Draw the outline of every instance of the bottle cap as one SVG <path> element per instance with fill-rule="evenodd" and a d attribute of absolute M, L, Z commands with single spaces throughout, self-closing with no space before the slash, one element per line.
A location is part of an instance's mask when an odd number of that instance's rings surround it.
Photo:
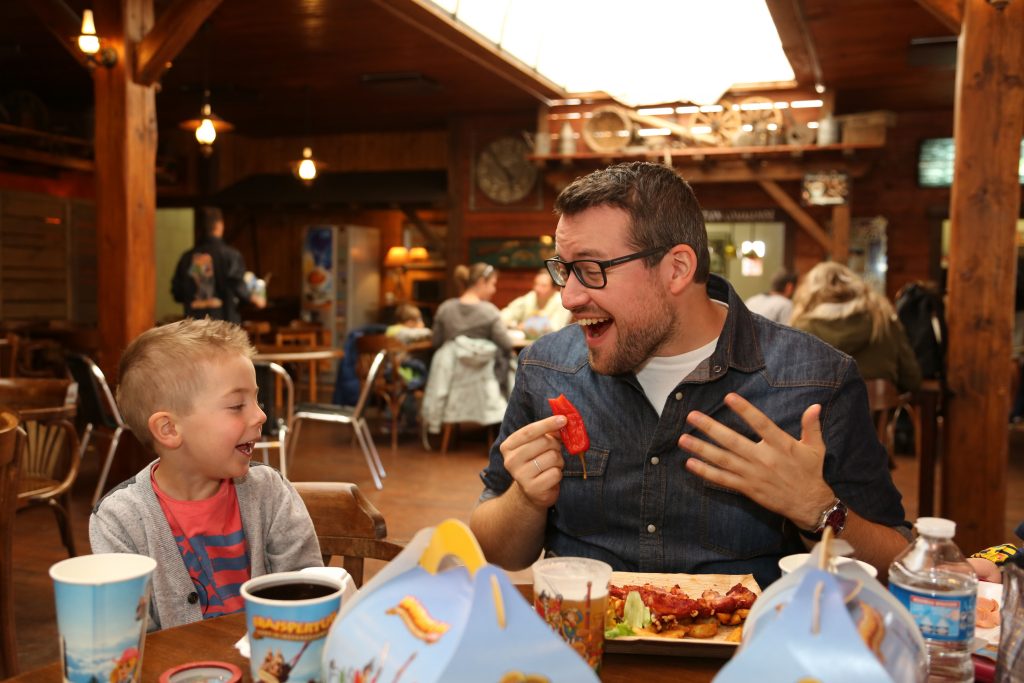
<path fill-rule="evenodd" d="M 927 536 L 947 539 L 951 538 L 955 535 L 956 523 L 951 520 L 934 517 L 922 517 L 917 519 L 915 526 L 919 534 Z"/>

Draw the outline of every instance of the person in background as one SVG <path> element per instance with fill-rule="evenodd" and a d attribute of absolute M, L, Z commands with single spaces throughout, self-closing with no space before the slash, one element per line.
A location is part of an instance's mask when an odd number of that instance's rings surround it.
<path fill-rule="evenodd" d="M 265 296 L 253 292 L 245 280 L 246 267 L 240 252 L 223 241 L 224 223 L 221 210 L 208 207 L 203 209 L 205 238 L 192 249 L 185 252 L 179 259 L 172 281 L 172 295 L 176 301 L 183 304 L 185 317 L 201 318 L 206 317 L 241 324 L 240 303 L 247 302 L 258 308 L 264 308 L 266 304 Z"/>
<path fill-rule="evenodd" d="M 889 473 L 887 452 L 875 436 L 865 386 L 852 359 L 813 337 L 750 314 L 728 281 L 711 274 L 704 217 L 691 188 L 674 170 L 661 164 L 634 162 L 609 167 L 573 181 L 557 198 L 556 257 L 546 263 L 576 324 L 542 337 L 521 352 L 514 389 L 482 479 L 485 487 L 470 526 L 489 560 L 511 570 L 528 566 L 542 553 L 595 558 L 626 571 L 752 574 L 763 587 L 779 576 L 778 559 L 809 548 L 827 526 L 852 545 L 858 558 L 875 566 L 882 577 L 910 537 L 899 495 Z M 567 452 L 559 436 L 567 418 L 553 414 L 548 400 L 563 394 L 578 409 L 589 436 L 589 448 L 578 456 Z"/>
<path fill-rule="evenodd" d="M 395 338 L 404 344 L 412 343 L 432 338 L 432 331 L 425 327 L 422 313 L 418 307 L 408 303 L 402 303 L 395 309 L 395 323 L 389 326 L 386 331 L 386 335 Z"/>
<path fill-rule="evenodd" d="M 255 352 L 242 328 L 224 321 L 190 319 L 148 330 L 129 344 L 120 361 L 117 401 L 127 423 L 139 441 L 156 452 L 157 459 L 102 498 L 90 516 L 89 533 L 92 553 L 141 553 L 157 560 L 150 606 L 150 631 L 240 611 L 245 607 L 239 586 L 251 577 L 323 564 L 313 524 L 299 494 L 276 469 L 249 461 L 266 416 L 257 404 L 257 386 L 252 357 Z"/>
<path fill-rule="evenodd" d="M 864 379 L 882 378 L 892 381 L 901 392 L 918 390 L 922 380 L 920 368 L 913 350 L 890 302 L 845 265 L 834 262 L 821 262 L 806 275 L 794 296 L 794 308 L 790 324 L 795 328 L 807 331 L 854 358 Z"/>
<path fill-rule="evenodd" d="M 763 316 L 768 319 L 781 324 L 789 324 L 790 317 L 793 309 L 792 297 L 797 283 L 797 275 L 792 271 L 785 269 L 780 269 L 772 278 L 769 292 L 756 294 L 745 301 L 746 307 L 752 312 Z"/>
<path fill-rule="evenodd" d="M 454 276 L 461 295 L 442 302 L 433 319 L 433 343 L 435 348 L 440 348 L 443 344 L 460 336 L 491 341 L 497 346 L 499 351 L 495 360 L 495 374 L 502 391 L 507 393 L 512 347 L 512 341 L 500 316 L 499 310 L 490 300 L 496 291 L 498 274 L 493 266 L 485 263 L 476 263 L 470 266 L 460 265 L 454 269 Z"/>
<path fill-rule="evenodd" d="M 570 313 L 562 306 L 560 294 L 546 268 L 542 268 L 536 273 L 531 291 L 511 301 L 500 313 L 503 322 L 510 328 L 524 331 L 528 337 L 535 338 L 552 331 L 557 331 L 569 323 Z"/>

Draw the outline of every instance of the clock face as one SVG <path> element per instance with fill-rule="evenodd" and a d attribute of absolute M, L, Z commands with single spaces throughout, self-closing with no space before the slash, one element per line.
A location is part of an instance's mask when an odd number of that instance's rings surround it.
<path fill-rule="evenodd" d="M 531 151 L 525 140 L 510 136 L 496 139 L 485 146 L 478 156 L 475 174 L 477 186 L 492 201 L 502 204 L 510 204 L 520 201 L 529 194 L 534 187 L 537 179 L 538 170 L 525 156 Z"/>

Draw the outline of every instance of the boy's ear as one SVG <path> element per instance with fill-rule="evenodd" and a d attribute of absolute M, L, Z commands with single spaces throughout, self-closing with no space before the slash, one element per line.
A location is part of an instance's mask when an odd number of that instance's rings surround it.
<path fill-rule="evenodd" d="M 678 294 L 685 290 L 693 280 L 696 272 L 697 264 L 696 253 L 691 246 L 683 244 L 677 244 L 668 252 L 670 272 L 669 291 L 673 294 Z"/>
<path fill-rule="evenodd" d="M 148 421 L 148 427 L 154 441 L 163 447 L 169 449 L 176 449 L 181 445 L 182 437 L 179 431 L 173 414 L 166 411 L 160 411 L 151 415 Z"/>

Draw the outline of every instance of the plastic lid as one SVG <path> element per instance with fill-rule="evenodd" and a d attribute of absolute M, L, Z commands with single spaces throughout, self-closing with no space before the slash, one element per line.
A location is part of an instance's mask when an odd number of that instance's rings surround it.
<path fill-rule="evenodd" d="M 922 517 L 917 519 L 915 526 L 919 534 L 932 537 L 945 538 L 952 538 L 955 534 L 956 524 L 954 521 L 942 518 L 932 517 Z"/>

